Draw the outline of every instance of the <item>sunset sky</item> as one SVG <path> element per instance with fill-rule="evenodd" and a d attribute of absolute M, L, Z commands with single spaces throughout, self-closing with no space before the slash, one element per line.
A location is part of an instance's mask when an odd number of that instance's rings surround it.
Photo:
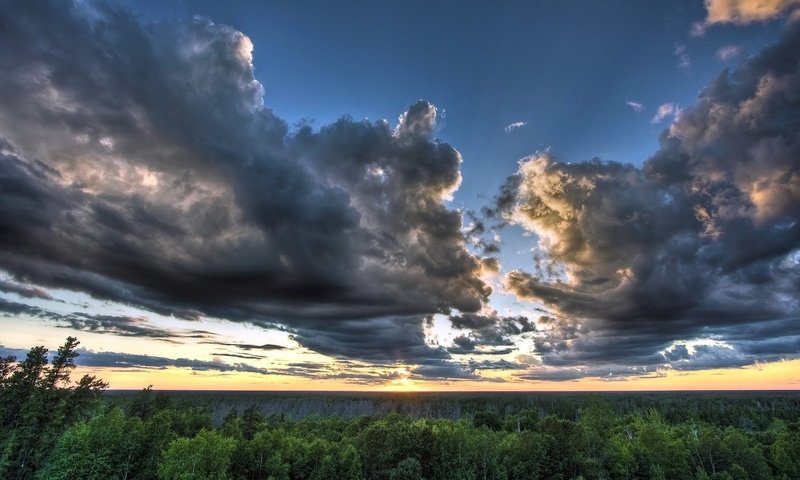
<path fill-rule="evenodd" d="M 114 388 L 288 390 L 615 390 L 800 388 L 800 20 L 800 0 L 568 1 L 349 2 L 0 0 L 0 354 L 21 357 L 35 344 L 55 349 L 70 335 L 81 340 L 80 370 L 94 372 Z"/>

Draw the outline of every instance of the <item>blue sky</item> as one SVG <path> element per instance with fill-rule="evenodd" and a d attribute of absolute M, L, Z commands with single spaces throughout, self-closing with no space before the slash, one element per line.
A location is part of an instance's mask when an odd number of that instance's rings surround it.
<path fill-rule="evenodd" d="M 321 126 L 342 117 L 395 120 L 408 105 L 421 98 L 433 103 L 447 114 L 436 135 L 455 146 L 464 156 L 464 183 L 455 198 L 471 208 L 478 204 L 475 195 L 492 195 L 521 158 L 548 147 L 564 161 L 582 161 L 594 158 L 640 164 L 655 151 L 665 122 L 653 126 L 650 121 L 659 105 L 670 102 L 686 106 L 694 103 L 699 92 L 728 64 L 715 58 L 717 50 L 730 44 L 741 47 L 742 55 L 753 54 L 778 37 L 780 22 L 759 23 L 746 28 L 722 25 L 698 39 L 690 35 L 692 24 L 704 18 L 705 10 L 701 1 L 662 2 L 586 1 L 568 2 L 370 2 L 295 2 L 131 1 L 130 8 L 144 16 L 159 19 L 202 15 L 246 33 L 253 40 L 255 72 L 266 91 L 265 103 L 290 124 L 306 120 Z M 691 65 L 682 69 L 674 52 L 679 45 L 685 46 Z M 516 122 L 526 122 L 524 129 L 506 135 L 504 127 Z M 638 115 L 625 102 L 637 101 L 645 107 Z"/>
<path fill-rule="evenodd" d="M 3 346 L 17 350 L 35 342 L 52 342 L 69 329 L 85 338 L 87 367 L 137 364 L 145 373 L 119 381 L 136 382 L 162 368 L 242 375 L 263 388 L 321 380 L 331 388 L 421 385 L 526 388 L 533 382 L 580 382 L 601 378 L 656 381 L 673 373 L 748 368 L 757 364 L 795 361 L 800 355 L 800 304 L 794 299 L 800 246 L 796 127 L 797 2 L 740 0 L 516 2 L 277 2 L 38 0 L 6 6 L 0 59 L 10 72 L 0 83 L 0 181 L 7 182 L 0 224 L 0 305 L 11 328 Z"/>
<path fill-rule="evenodd" d="M 651 120 L 662 103 L 687 107 L 695 103 L 698 93 L 727 66 L 777 40 L 781 22 L 758 23 L 747 27 L 721 25 L 700 38 L 691 36 L 691 26 L 705 17 L 705 9 L 701 1 L 660 2 L 598 1 L 585 0 L 573 2 L 423 2 L 270 2 L 160 1 L 130 2 L 130 8 L 144 16 L 159 20 L 201 15 L 243 31 L 253 40 L 255 74 L 266 90 L 265 103 L 289 123 L 307 122 L 320 127 L 348 114 L 355 119 L 386 119 L 394 124 L 398 115 L 418 98 L 430 101 L 441 110 L 436 136 L 456 147 L 464 158 L 462 183 L 454 198 L 454 207 L 478 210 L 493 196 L 521 159 L 547 148 L 562 162 L 579 162 L 597 158 L 640 165 L 658 149 L 659 137 L 671 118 L 654 124 Z M 502 239 L 508 246 L 500 253 L 505 264 L 530 265 L 529 244 L 517 229 L 509 227 Z M 727 46 L 739 47 L 740 54 L 721 61 L 716 52 Z M 682 66 L 676 50 L 683 45 L 690 65 Z M 626 102 L 641 103 L 642 111 L 636 112 Z M 522 128 L 506 131 L 507 125 L 524 122 Z M 506 309 L 513 302 L 497 297 Z"/>

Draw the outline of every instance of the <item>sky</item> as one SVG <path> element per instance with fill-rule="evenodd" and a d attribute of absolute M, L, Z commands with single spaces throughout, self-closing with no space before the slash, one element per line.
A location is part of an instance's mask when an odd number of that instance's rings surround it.
<path fill-rule="evenodd" d="M 347 2 L 0 0 L 0 284 L 0 354 L 21 357 L 35 344 L 55 350 L 70 335 L 82 341 L 77 369 L 100 376 L 116 388 L 271 390 L 572 390 L 800 389 L 800 58 L 800 0 L 502 2 Z"/>

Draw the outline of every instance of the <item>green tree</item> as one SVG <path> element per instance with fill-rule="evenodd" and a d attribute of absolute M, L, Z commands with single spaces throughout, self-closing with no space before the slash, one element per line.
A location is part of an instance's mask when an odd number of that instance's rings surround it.
<path fill-rule="evenodd" d="M 142 478 L 141 469 L 143 465 L 141 459 L 145 445 L 143 424 L 139 418 L 126 416 L 120 409 L 114 409 L 109 412 L 95 417 L 90 422 L 81 422 L 70 428 L 60 437 L 47 466 L 38 473 L 37 478 L 52 480 L 69 480 L 73 479 L 94 480 L 102 480 L 111 478 L 128 479 Z"/>
<path fill-rule="evenodd" d="M 230 480 L 229 470 L 231 457 L 237 443 L 234 439 L 225 437 L 213 431 L 203 430 L 193 438 L 179 438 L 170 443 L 159 466 L 158 477 L 162 480 Z"/>
<path fill-rule="evenodd" d="M 787 479 L 795 479 L 800 478 L 800 422 L 797 422 L 783 429 L 778 433 L 775 441 L 771 446 L 769 450 L 770 459 L 778 478 Z"/>
<path fill-rule="evenodd" d="M 500 452 L 503 469 L 510 480 L 535 479 L 544 477 L 542 472 L 546 456 L 546 439 L 540 433 L 527 431 L 519 434 L 507 435 L 500 444 Z"/>
<path fill-rule="evenodd" d="M 473 418 L 473 422 L 474 426 L 479 427 L 484 426 L 492 430 L 500 430 L 502 427 L 500 416 L 496 413 L 491 411 L 479 411 L 474 414 Z"/>
<path fill-rule="evenodd" d="M 424 478 L 422 472 L 422 467 L 418 459 L 411 456 L 400 461 L 394 468 L 389 471 L 389 480 L 420 480 Z"/>
<path fill-rule="evenodd" d="M 256 405 L 252 405 L 243 412 L 241 419 L 241 432 L 243 437 L 247 440 L 251 440 L 255 434 L 264 424 L 265 418 Z"/>
<path fill-rule="evenodd" d="M 14 362 L 11 357 L 6 357 L 0 365 L 3 380 L 0 384 L 0 477 L 25 480 L 32 478 L 51 452 L 60 434 L 70 425 L 80 418 L 95 402 L 108 384 L 92 376 L 84 375 L 75 386 L 70 384 L 70 375 L 75 367 L 75 359 L 79 354 L 77 350 L 79 343 L 75 337 L 69 337 L 55 354 L 52 362 L 48 367 L 48 350 L 42 346 L 31 348 L 23 362 Z"/>

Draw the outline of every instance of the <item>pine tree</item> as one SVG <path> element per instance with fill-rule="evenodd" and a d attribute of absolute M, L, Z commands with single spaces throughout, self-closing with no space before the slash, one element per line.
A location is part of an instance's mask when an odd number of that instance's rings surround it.
<path fill-rule="evenodd" d="M 75 387 L 70 385 L 70 375 L 75 367 L 75 359 L 79 354 L 77 350 L 79 343 L 75 337 L 69 337 L 53 357 L 52 363 L 48 366 L 48 350 L 42 346 L 33 347 L 22 362 L 15 362 L 14 357 L 6 357 L 0 364 L 0 436 L 0 478 L 26 480 L 32 478 L 50 453 L 60 434 L 85 411 L 108 385 L 93 376 L 84 376 Z"/>

